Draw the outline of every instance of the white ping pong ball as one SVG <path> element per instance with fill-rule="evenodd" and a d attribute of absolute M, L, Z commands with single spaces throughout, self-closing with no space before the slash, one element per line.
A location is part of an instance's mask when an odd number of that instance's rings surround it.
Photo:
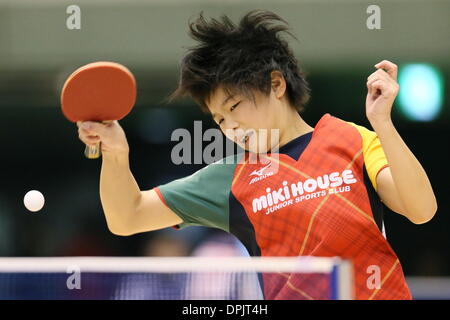
<path fill-rule="evenodd" d="M 28 192 L 27 192 L 24 197 L 24 204 L 27 209 L 32 212 L 36 212 L 42 209 L 44 205 L 45 201 L 45 199 L 42 193 L 36 190 L 32 190 Z"/>

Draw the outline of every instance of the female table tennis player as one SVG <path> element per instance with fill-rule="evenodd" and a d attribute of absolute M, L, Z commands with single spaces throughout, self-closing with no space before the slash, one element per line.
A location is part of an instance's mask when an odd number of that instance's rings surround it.
<path fill-rule="evenodd" d="M 102 143 L 103 158 L 100 182 L 101 199 L 109 229 L 117 235 L 128 235 L 173 226 L 203 225 L 223 229 L 239 238 L 252 256 L 337 256 L 354 261 L 355 299 L 411 299 L 399 260 L 383 234 L 382 203 L 417 225 L 430 221 L 437 209 L 437 203 L 427 175 L 421 165 L 399 135 L 391 119 L 391 109 L 398 90 L 396 64 L 385 60 L 375 65 L 375 70 L 367 79 L 367 93 L 365 113 L 374 131 L 325 113 L 313 128 L 300 115 L 309 97 L 308 84 L 283 34 L 289 34 L 287 23 L 273 12 L 251 11 L 236 26 L 227 16 L 209 21 L 202 16 L 189 25 L 191 37 L 197 41 L 197 46 L 189 50 L 182 60 L 179 87 L 171 97 L 190 96 L 209 113 L 226 136 L 246 150 L 241 156 L 234 156 L 235 161 L 221 161 L 207 166 L 190 176 L 144 191 L 140 190 L 130 170 L 128 157 L 129 149 L 124 132 L 118 123 L 105 124 L 89 122 L 78 123 L 80 139 L 87 144 Z M 264 278 L 264 291 L 266 299 L 325 299 L 320 279 L 279 274 Z M 260 152 L 257 141 L 260 129 L 279 129 L 279 148 L 276 158 L 268 151 L 269 163 L 249 163 L 250 155 Z M 378 270 L 380 283 L 368 286 L 371 270 Z M 267 138 L 267 149 L 273 147 L 271 138 Z M 271 166 L 278 168 L 272 173 Z"/>

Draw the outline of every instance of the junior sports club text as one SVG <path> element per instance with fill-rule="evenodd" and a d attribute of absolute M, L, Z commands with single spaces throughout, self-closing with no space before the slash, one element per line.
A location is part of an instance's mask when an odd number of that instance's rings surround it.
<path fill-rule="evenodd" d="M 267 209 L 264 214 L 268 214 L 285 207 L 302 201 L 325 196 L 328 194 L 348 192 L 350 191 L 350 184 L 356 183 L 357 181 L 354 177 L 352 170 L 347 169 L 341 172 L 334 172 L 315 178 L 311 178 L 304 181 L 299 181 L 296 183 L 292 183 L 289 188 L 287 180 L 282 182 L 282 186 L 276 190 L 271 190 L 271 188 L 266 188 L 266 194 L 252 200 L 252 204 L 253 212 L 255 213 Z"/>

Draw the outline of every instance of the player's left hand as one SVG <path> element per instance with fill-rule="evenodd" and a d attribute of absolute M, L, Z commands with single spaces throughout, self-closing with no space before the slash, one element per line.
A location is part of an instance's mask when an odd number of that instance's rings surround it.
<path fill-rule="evenodd" d="M 366 99 L 366 115 L 369 121 L 385 121 L 390 120 L 392 106 L 399 90 L 399 86 L 397 82 L 397 65 L 387 60 L 384 60 L 375 65 L 378 70 L 373 73 L 368 77 L 367 82 L 368 93 Z"/>

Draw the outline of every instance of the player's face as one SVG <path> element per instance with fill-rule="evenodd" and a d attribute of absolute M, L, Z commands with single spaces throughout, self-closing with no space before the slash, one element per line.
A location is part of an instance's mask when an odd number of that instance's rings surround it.
<path fill-rule="evenodd" d="M 255 101 L 241 94 L 230 95 L 220 86 L 211 96 L 207 104 L 214 121 L 218 124 L 223 133 L 231 140 L 244 149 L 256 153 L 266 153 L 278 145 L 279 129 L 276 125 L 279 115 L 273 99 L 275 99 L 272 93 L 267 97 L 260 93 L 255 91 Z"/>

